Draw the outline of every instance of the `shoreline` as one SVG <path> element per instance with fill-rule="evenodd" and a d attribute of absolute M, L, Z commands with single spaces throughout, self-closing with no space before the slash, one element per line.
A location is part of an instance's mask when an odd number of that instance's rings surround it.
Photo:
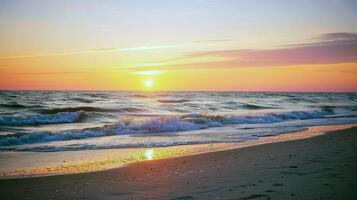
<path fill-rule="evenodd" d="M 357 195 L 355 189 L 357 185 L 357 148 L 357 127 L 348 129 L 330 132 L 315 137 L 289 141 L 272 143 L 267 144 L 187 156 L 134 163 L 126 167 L 94 172 L 54 176 L 12 179 L 0 179 L 0 197 L 6 199 L 147 199 L 168 199 L 172 200 L 215 199 L 331 199 L 355 199 Z"/>
<path fill-rule="evenodd" d="M 315 126 L 309 127 L 304 131 L 292 132 L 271 136 L 261 137 L 257 139 L 234 143 L 222 143 L 202 144 L 182 145 L 166 147 L 140 148 L 112 149 L 91 151 L 93 150 L 69 152 L 45 152 L 37 153 L 25 152 L 16 154 L 22 154 L 22 156 L 11 157 L 11 152 L 8 157 L 1 155 L 0 165 L 2 169 L 0 172 L 0 180 L 15 179 L 43 177 L 77 174 L 98 172 L 128 167 L 133 164 L 153 160 L 157 160 L 174 158 L 197 155 L 237 149 L 262 145 L 266 144 L 290 141 L 299 140 L 318 136 L 333 131 L 348 129 L 357 125 L 357 124 L 347 124 L 343 125 L 337 125 Z M 12 171 L 4 172 L 3 169 L 10 168 L 15 165 L 18 166 L 38 163 L 39 167 L 24 167 Z M 150 150 L 152 154 L 150 159 L 146 155 Z M 73 160 L 65 160 L 70 157 Z M 10 163 L 14 163 L 7 166 L 5 165 Z"/>

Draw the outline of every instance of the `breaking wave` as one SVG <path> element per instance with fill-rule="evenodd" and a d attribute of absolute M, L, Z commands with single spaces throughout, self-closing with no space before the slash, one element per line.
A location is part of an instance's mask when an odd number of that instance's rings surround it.
<path fill-rule="evenodd" d="M 120 121 L 116 123 L 96 128 L 89 128 L 80 130 L 60 132 L 60 133 L 47 132 L 27 133 L 20 133 L 2 136 L 0 138 L 0 146 L 16 145 L 23 144 L 65 140 L 82 139 L 92 137 L 98 137 L 114 135 L 133 134 L 143 134 L 152 133 L 173 132 L 186 131 L 202 129 L 206 129 L 212 127 L 218 127 L 229 124 L 263 124 L 281 122 L 289 120 L 299 120 L 321 118 L 330 113 L 323 111 L 290 111 L 292 112 L 273 113 L 269 113 L 257 115 L 220 115 L 198 114 L 192 114 L 177 116 L 164 116 L 141 119 L 134 119 L 130 121 Z M 72 122 L 78 120 L 80 117 L 80 112 L 76 112 L 74 113 L 62 113 L 44 116 L 18 117 L 17 119 L 5 120 L 6 124 L 16 125 L 23 124 L 48 123 L 59 123 Z M 1 123 L 4 123 L 4 119 L 0 117 Z"/>
<path fill-rule="evenodd" d="M 41 115 L 43 114 L 33 115 L 17 116 L 12 115 L 8 115 L 0 116 L 0 125 L 15 126 L 31 125 L 48 124 L 49 124 L 72 123 L 78 121 L 79 121 L 83 114 L 82 112 L 62 112 L 54 114 L 49 114 Z"/>

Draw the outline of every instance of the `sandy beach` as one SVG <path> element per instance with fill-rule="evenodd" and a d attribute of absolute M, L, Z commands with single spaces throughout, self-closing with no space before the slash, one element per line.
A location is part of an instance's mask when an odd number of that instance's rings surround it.
<path fill-rule="evenodd" d="M 145 161 L 132 164 L 126 167 L 96 172 L 44 177 L 9 179 L 0 180 L 0 199 L 177 199 L 305 199 L 355 199 L 357 195 L 355 189 L 357 185 L 357 127 L 346 130 L 336 131 L 306 139 L 273 143 L 194 155 L 164 159 Z"/>

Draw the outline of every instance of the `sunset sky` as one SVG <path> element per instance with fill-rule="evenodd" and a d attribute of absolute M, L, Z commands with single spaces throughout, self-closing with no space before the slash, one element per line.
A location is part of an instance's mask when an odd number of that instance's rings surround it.
<path fill-rule="evenodd" d="M 52 1 L 0 0 L 0 89 L 69 90 L 173 90 L 258 91 L 357 91 L 357 1 L 351 0 L 174 0 L 122 0 L 74 1 L 70 0 Z"/>

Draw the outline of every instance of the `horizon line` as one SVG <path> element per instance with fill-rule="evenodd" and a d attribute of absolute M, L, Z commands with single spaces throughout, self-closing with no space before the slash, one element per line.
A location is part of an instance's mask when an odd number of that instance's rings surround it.
<path fill-rule="evenodd" d="M 0 92 L 18 91 L 29 92 L 31 91 L 36 92 L 46 91 L 61 92 L 142 92 L 146 93 L 155 92 L 240 92 L 245 93 L 243 92 L 260 93 L 357 93 L 357 91 L 281 91 L 257 90 L 114 90 L 110 89 L 106 90 L 101 90 L 81 89 L 80 90 L 74 89 L 75 90 L 70 89 L 66 90 L 67 89 L 0 89 Z"/>

